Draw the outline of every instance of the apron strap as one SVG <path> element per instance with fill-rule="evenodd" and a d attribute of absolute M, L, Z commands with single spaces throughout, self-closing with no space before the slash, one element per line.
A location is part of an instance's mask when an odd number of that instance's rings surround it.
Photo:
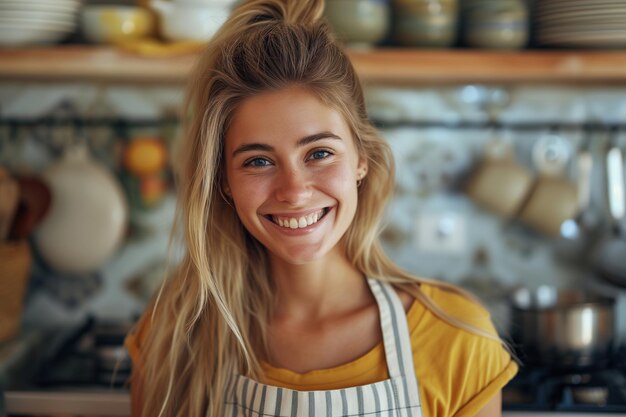
<path fill-rule="evenodd" d="M 395 291 L 390 284 L 368 278 L 368 282 L 373 293 L 377 301 L 380 313 L 380 320 L 388 371 L 391 378 L 404 377 L 407 383 L 409 392 L 417 392 L 418 388 L 413 360 L 411 340 L 405 311 L 400 299 Z"/>
<path fill-rule="evenodd" d="M 421 402 L 415 369 L 413 362 L 413 353 L 409 328 L 403 306 L 398 295 L 390 284 L 369 278 L 368 282 L 376 299 L 380 313 L 380 324 L 383 335 L 383 344 L 385 348 L 385 357 L 387 361 L 387 367 L 392 383 L 392 388 L 400 406 L 403 410 L 398 417 L 411 417 L 411 406 L 419 406 Z M 418 412 L 416 415 L 421 416 L 421 408 L 417 408 Z M 398 387 L 397 381 L 403 381 Z"/>

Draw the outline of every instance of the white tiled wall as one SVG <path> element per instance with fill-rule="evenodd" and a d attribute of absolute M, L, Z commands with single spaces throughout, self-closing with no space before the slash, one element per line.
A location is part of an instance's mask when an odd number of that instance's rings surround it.
<path fill-rule="evenodd" d="M 453 125 L 460 122 L 480 123 L 494 118 L 503 123 L 537 123 L 558 121 L 573 123 L 614 123 L 626 120 L 626 87 L 566 87 L 526 86 L 489 90 L 496 95 L 491 107 L 481 98 L 482 86 L 448 86 L 450 87 L 409 89 L 371 87 L 366 90 L 371 117 L 382 123 L 381 132 L 393 148 L 397 164 L 396 196 L 388 208 L 383 242 L 390 256 L 402 266 L 417 274 L 460 283 L 470 275 L 489 275 L 506 289 L 518 285 L 536 286 L 542 284 L 593 288 L 599 291 L 619 295 L 619 330 L 626 338 L 626 291 L 605 284 L 590 271 L 582 270 L 555 255 L 551 241 L 513 221 L 508 222 L 478 207 L 465 196 L 460 185 L 481 156 L 484 144 L 495 135 L 505 136 L 515 144 L 516 157 L 532 170 L 531 147 L 548 129 L 527 130 L 479 128 L 448 128 L 437 123 Z M 24 320 L 29 323 L 75 320 L 89 313 L 104 317 L 128 317 L 137 315 L 161 276 L 174 205 L 173 196 L 156 210 L 135 214 L 134 222 L 143 227 L 144 233 L 135 234 L 97 274 L 97 290 L 85 292 L 84 299 L 69 303 L 57 294 L 60 286 L 71 284 L 60 277 L 58 286 L 47 285 L 42 277 L 35 279 Z M 69 115 L 58 110 L 61 102 L 71 102 L 77 117 L 117 117 L 127 119 L 158 119 L 175 114 L 182 98 L 182 90 L 172 87 L 99 87 L 88 84 L 49 85 L 3 84 L 0 88 L 0 119 L 11 119 Z M 57 156 L 38 141 L 28 137 L 16 144 L 7 144 L 7 129 L 0 129 L 0 162 L 15 168 L 29 166 L 36 171 L 42 170 Z M 594 179 L 594 208 L 601 211 L 602 189 L 601 176 Z M 491 304 L 496 322 L 505 328 L 506 309 L 498 303 Z M 580 143 L 583 134 L 570 131 L 567 135 L 573 147 Z M 473 264 L 477 250 L 486 254 L 486 261 L 481 268 Z"/>

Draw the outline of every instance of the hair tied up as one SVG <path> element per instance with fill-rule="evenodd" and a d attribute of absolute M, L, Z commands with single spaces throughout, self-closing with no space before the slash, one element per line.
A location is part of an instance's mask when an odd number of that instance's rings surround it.
<path fill-rule="evenodd" d="M 251 0 L 247 1 L 243 0 L 240 4 L 232 13 L 249 16 L 248 22 L 251 24 L 267 22 L 283 22 L 288 25 L 296 25 L 301 24 L 306 25 L 315 24 L 322 18 L 324 9 L 324 0 Z"/>

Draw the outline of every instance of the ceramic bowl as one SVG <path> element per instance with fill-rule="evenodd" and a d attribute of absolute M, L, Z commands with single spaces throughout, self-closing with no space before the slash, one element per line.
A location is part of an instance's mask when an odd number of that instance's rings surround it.
<path fill-rule="evenodd" d="M 476 0 L 466 8 L 464 15 L 465 26 L 464 31 L 464 41 L 469 46 L 482 48 L 505 49 L 518 49 L 527 46 L 529 35 L 529 22 L 527 6 L 520 0 Z"/>
<path fill-rule="evenodd" d="M 456 14 L 459 7 L 459 0 L 393 0 L 393 7 L 396 12 L 417 15 L 443 15 Z"/>
<path fill-rule="evenodd" d="M 374 45 L 382 41 L 387 35 L 390 25 L 390 6 L 385 1 L 377 0 L 327 0 L 325 7 L 325 15 L 329 23 L 339 38 L 347 44 L 353 47 L 366 47 Z"/>
<path fill-rule="evenodd" d="M 86 40 L 93 43 L 112 43 L 141 38 L 153 35 L 155 32 L 155 18 L 151 12 L 144 8 L 132 6 L 88 6 L 83 8 L 81 15 L 81 26 L 83 35 Z"/>
<path fill-rule="evenodd" d="M 172 41 L 209 41 L 226 20 L 228 18 L 231 8 L 225 5 L 220 1 L 212 3 L 205 2 L 201 3 L 180 3 L 161 0 L 155 0 L 150 3 L 152 8 L 158 13 L 160 25 L 160 33 L 163 38 Z"/>
<path fill-rule="evenodd" d="M 401 45 L 435 47 L 446 47 L 451 46 L 456 42 L 458 21 L 458 4 L 456 0 L 394 0 L 394 40 Z"/>
<path fill-rule="evenodd" d="M 228 7 L 232 8 L 239 0 L 173 0 L 176 4 L 181 5 L 189 5 L 196 6 L 200 5 L 217 6 Z"/>

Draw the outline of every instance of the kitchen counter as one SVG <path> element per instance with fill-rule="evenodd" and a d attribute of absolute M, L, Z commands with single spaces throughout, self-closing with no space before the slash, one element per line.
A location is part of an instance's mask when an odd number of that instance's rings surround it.
<path fill-rule="evenodd" d="M 24 414 L 44 416 L 50 416 L 59 414 L 68 415 L 87 415 L 95 417 L 123 417 L 130 416 L 130 400 L 128 391 L 122 390 L 91 390 L 87 391 L 9 391 L 5 392 L 6 410 L 9 415 L 16 414 Z M 574 413 L 552 412 L 541 411 L 531 412 L 503 411 L 503 417 L 536 417 L 542 415 L 553 417 L 626 417 L 626 414 Z"/>
<path fill-rule="evenodd" d="M 102 417 L 121 417 L 130 416 L 130 400 L 128 391 L 122 390 L 91 390 L 87 391 L 8 391 L 4 393 L 7 414 L 49 416 L 56 415 Z"/>

